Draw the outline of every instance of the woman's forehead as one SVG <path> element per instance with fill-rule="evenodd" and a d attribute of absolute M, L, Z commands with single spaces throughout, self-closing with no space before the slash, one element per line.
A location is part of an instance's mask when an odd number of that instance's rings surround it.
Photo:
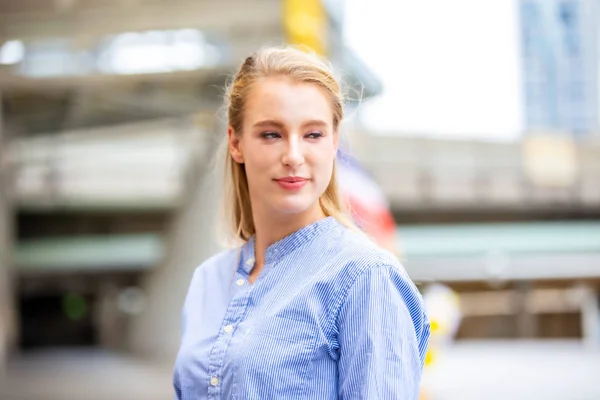
<path fill-rule="evenodd" d="M 324 123 L 328 125 L 332 123 L 333 113 L 330 100 L 324 92 L 315 84 L 300 82 L 295 82 L 288 78 L 270 78 L 260 81 L 255 84 L 250 92 L 245 106 L 244 119 L 251 125 L 262 124 L 283 125 L 287 124 L 316 125 Z"/>

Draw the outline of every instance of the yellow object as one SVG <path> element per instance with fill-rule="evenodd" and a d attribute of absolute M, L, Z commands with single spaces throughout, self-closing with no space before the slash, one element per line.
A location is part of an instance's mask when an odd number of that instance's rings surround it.
<path fill-rule="evenodd" d="M 306 46 L 315 52 L 320 55 L 326 55 L 327 47 L 327 29 L 328 27 L 327 14 L 321 0 L 284 0 L 283 8 L 284 26 L 286 39 L 289 44 Z"/>
<path fill-rule="evenodd" d="M 425 358 L 425 366 L 428 366 L 432 364 L 437 358 L 437 351 L 436 351 L 430 347 L 427 352 Z"/>

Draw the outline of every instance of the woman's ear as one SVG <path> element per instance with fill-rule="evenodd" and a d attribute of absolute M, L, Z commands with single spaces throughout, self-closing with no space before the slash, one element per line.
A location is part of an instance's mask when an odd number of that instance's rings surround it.
<path fill-rule="evenodd" d="M 228 126 L 228 143 L 229 151 L 231 156 L 234 161 L 240 164 L 244 164 L 243 156 L 240 145 L 240 140 L 231 126 Z"/>

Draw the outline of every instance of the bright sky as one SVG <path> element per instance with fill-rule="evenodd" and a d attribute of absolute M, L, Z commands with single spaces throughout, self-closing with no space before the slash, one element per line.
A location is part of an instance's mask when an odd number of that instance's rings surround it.
<path fill-rule="evenodd" d="M 400 133 L 462 138 L 466 137 L 487 140 L 510 140 L 516 138 L 523 129 L 523 109 L 520 68 L 517 0 L 346 0 L 346 41 L 383 81 L 385 87 L 383 95 L 362 106 L 361 117 L 366 126 L 382 134 L 396 134 Z"/>

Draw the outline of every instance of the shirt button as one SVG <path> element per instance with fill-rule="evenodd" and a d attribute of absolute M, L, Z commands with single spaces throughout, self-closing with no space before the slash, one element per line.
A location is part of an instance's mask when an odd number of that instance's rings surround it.
<path fill-rule="evenodd" d="M 240 279 L 236 281 L 236 285 L 239 286 L 243 286 L 245 282 L 243 279 Z"/>
<path fill-rule="evenodd" d="M 249 266 L 253 265 L 255 261 L 254 258 L 249 258 L 246 263 Z"/>
<path fill-rule="evenodd" d="M 219 379 L 216 377 L 212 377 L 210 380 L 210 384 L 213 386 L 217 386 L 219 383 Z"/>
<path fill-rule="evenodd" d="M 224 332 L 229 334 L 230 333 L 233 331 L 233 326 L 231 325 L 226 325 L 224 328 Z"/>

